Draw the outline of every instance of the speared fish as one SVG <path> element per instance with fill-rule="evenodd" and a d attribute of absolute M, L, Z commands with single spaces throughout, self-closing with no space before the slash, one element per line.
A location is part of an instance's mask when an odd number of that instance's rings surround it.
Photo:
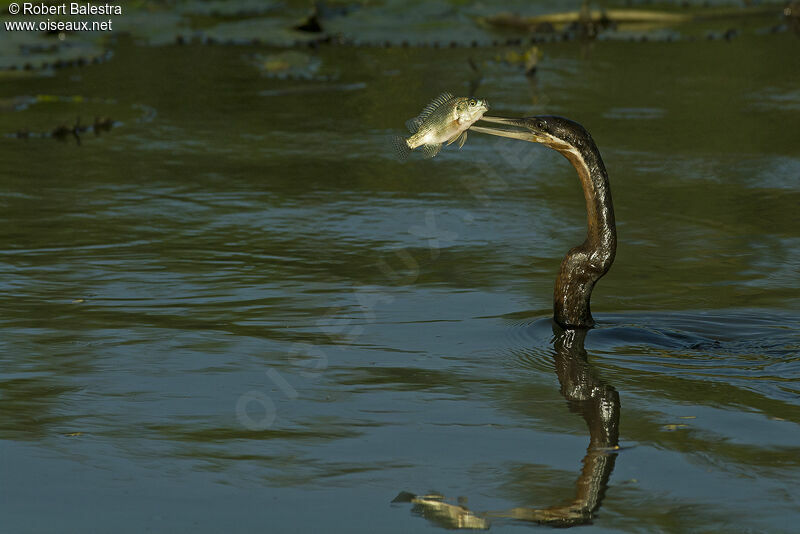
<path fill-rule="evenodd" d="M 429 103 L 418 116 L 406 122 L 407 127 L 412 135 L 407 138 L 398 136 L 394 138 L 394 145 L 400 160 L 406 159 L 412 150 L 421 147 L 425 158 L 431 158 L 437 155 L 444 143 L 451 144 L 457 141 L 460 149 L 467 139 L 467 129 L 480 119 L 489 108 L 487 101 L 471 97 L 454 97 L 450 92 L 445 92 Z"/>

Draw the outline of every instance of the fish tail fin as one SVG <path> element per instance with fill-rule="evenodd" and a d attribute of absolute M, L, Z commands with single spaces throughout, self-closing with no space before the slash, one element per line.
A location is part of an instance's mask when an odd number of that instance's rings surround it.
<path fill-rule="evenodd" d="M 395 136 L 392 141 L 397 156 L 401 161 L 405 161 L 411 153 L 411 149 L 408 144 L 406 139 L 400 136 Z"/>

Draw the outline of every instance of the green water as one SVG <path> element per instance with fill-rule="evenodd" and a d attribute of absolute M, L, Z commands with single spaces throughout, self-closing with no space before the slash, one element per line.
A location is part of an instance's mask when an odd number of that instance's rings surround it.
<path fill-rule="evenodd" d="M 578 371 L 583 385 L 618 393 L 619 452 L 607 452 L 592 531 L 791 531 L 800 519 L 800 216 L 800 53 L 796 35 L 750 32 L 730 41 L 548 44 L 536 79 L 493 60 L 512 48 L 370 48 L 325 46 L 310 52 L 330 79 L 271 79 L 252 60 L 278 51 L 255 46 L 148 46 L 120 36 L 111 60 L 91 67 L 60 69 L 47 76 L 8 76 L 0 86 L 2 134 L 41 132 L 106 115 L 115 121 L 112 130 L 75 139 L 0 137 L 0 514 L 4 532 L 414 532 L 441 526 L 422 507 L 391 502 L 399 492 L 439 493 L 475 512 L 546 508 L 569 502 L 580 492 L 583 463 L 596 420 L 578 401 L 565 401 L 565 376 Z M 471 83 L 499 115 L 560 114 L 579 121 L 593 134 L 610 174 L 620 242 L 614 268 L 596 287 L 591 307 L 600 325 L 585 337 L 585 354 L 570 348 L 561 360 L 550 319 L 553 283 L 562 254 L 583 239 L 585 212 L 577 176 L 566 160 L 544 147 L 472 133 L 462 151 L 449 147 L 433 160 L 394 161 L 389 141 L 426 102 L 443 90 L 467 94 Z M 531 522 L 492 517 L 495 532 L 531 527 Z M 482 80 L 476 80 L 467 58 L 480 65 Z"/>

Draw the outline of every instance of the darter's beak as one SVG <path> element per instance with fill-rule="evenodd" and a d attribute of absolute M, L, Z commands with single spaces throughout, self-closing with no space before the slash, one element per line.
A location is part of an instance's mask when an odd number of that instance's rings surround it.
<path fill-rule="evenodd" d="M 495 127 L 473 126 L 470 129 L 471 131 L 533 142 L 545 142 L 546 138 L 542 135 L 536 132 L 536 128 L 532 126 L 533 123 L 527 119 L 520 119 L 484 116 L 479 120 L 482 121 L 502 125 L 505 127 Z"/>

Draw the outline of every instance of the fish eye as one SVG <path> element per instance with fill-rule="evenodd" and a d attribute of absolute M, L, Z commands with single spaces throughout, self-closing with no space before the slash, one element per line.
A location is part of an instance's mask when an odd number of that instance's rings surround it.
<path fill-rule="evenodd" d="M 471 100 L 470 98 L 469 105 L 472 106 L 476 106 L 477 104 L 477 100 L 473 98 Z"/>

